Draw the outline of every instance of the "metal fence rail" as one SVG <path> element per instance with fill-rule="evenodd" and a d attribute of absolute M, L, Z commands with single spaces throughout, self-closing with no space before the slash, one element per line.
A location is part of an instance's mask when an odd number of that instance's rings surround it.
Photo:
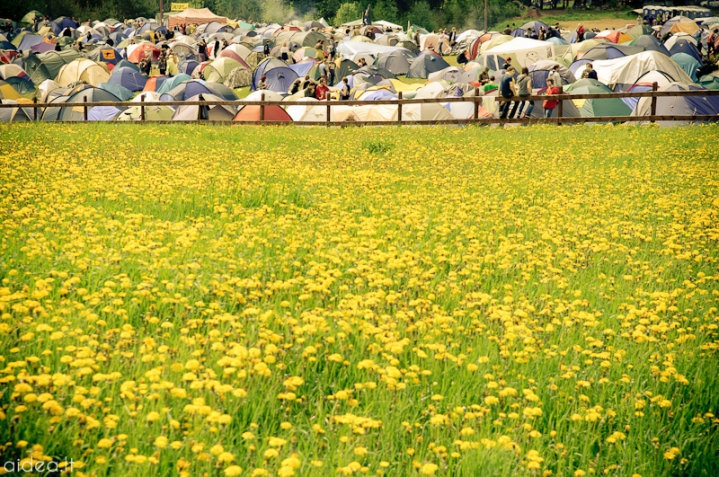
<path fill-rule="evenodd" d="M 120 122 L 135 123 L 151 122 L 156 123 L 197 122 L 216 124 L 266 124 L 279 125 L 286 124 L 336 126 L 363 125 L 387 125 L 494 124 L 525 123 L 539 124 L 544 123 L 552 123 L 560 125 L 564 123 L 605 122 L 704 121 L 719 121 L 719 113 L 710 115 L 657 115 L 657 99 L 664 97 L 691 96 L 718 96 L 719 90 L 666 91 L 660 92 L 654 82 L 652 91 L 640 92 L 570 94 L 561 92 L 555 95 L 535 95 L 522 97 L 504 98 L 500 96 L 487 96 L 479 95 L 479 90 L 475 90 L 475 95 L 462 97 L 411 99 L 404 99 L 400 91 L 397 99 L 363 101 L 359 100 L 333 100 L 329 97 L 325 100 L 316 102 L 294 101 L 274 101 L 264 100 L 264 94 L 259 101 L 228 100 L 218 101 L 197 100 L 193 101 L 156 101 L 120 102 L 88 102 L 86 96 L 83 102 L 39 103 L 35 97 L 33 104 L 21 103 L 1 103 L 0 108 L 19 108 L 32 111 L 31 120 L 41 121 L 41 113 L 50 108 L 83 108 L 83 121 L 88 121 L 88 110 L 93 107 L 103 106 L 124 109 L 131 107 L 140 107 L 140 120 Z M 563 103 L 570 100 L 607 99 L 612 98 L 651 98 L 650 114 L 645 116 L 608 116 L 586 117 L 565 117 Z M 499 103 L 517 101 L 542 101 L 550 99 L 558 100 L 556 116 L 549 118 L 511 118 L 479 117 L 479 111 L 484 99 L 490 99 Z M 408 120 L 403 117 L 403 107 L 407 105 L 437 103 L 471 103 L 474 107 L 473 117 L 465 119 L 422 120 Z M 396 120 L 382 120 L 362 121 L 358 120 L 338 121 L 332 119 L 332 108 L 339 106 L 366 106 L 368 105 L 393 105 L 397 107 Z M 326 121 L 281 121 L 266 119 L 266 108 L 272 106 L 285 106 L 322 107 L 326 108 Z M 210 106 L 260 106 L 259 120 L 215 120 L 203 118 L 203 114 Z M 146 108 L 157 106 L 199 106 L 196 120 L 147 121 Z"/>

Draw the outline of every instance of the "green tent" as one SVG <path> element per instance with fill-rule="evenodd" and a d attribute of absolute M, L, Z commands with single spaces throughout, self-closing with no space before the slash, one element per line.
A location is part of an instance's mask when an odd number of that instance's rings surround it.
<path fill-rule="evenodd" d="M 32 10 L 24 15 L 20 20 L 19 23 L 22 26 L 33 26 L 36 17 L 40 22 L 44 18 L 44 14 L 36 10 Z"/>
<path fill-rule="evenodd" d="M 605 99 L 582 99 L 572 100 L 575 105 L 578 109 L 582 117 L 599 117 L 606 116 L 610 117 L 623 116 L 629 116 L 631 113 L 631 108 L 619 98 L 609 98 Z M 585 78 L 564 87 L 564 91 L 571 94 L 582 94 L 613 93 L 610 88 L 597 80 Z"/>
<path fill-rule="evenodd" d="M 203 75 L 206 81 L 222 83 L 224 82 L 226 78 L 233 69 L 243 66 L 241 63 L 234 59 L 229 57 L 221 57 L 216 59 L 206 66 L 203 71 Z"/>
<path fill-rule="evenodd" d="M 28 56 L 25 62 L 25 70 L 36 85 L 47 79 L 55 80 L 61 68 L 65 65 L 82 56 L 79 51 L 73 48 L 69 48 L 59 51 L 50 51 L 36 55 L 32 55 Z"/>
<path fill-rule="evenodd" d="M 707 89 L 715 90 L 719 90 L 719 77 L 714 74 L 707 74 L 699 78 L 698 84 L 703 87 Z"/>

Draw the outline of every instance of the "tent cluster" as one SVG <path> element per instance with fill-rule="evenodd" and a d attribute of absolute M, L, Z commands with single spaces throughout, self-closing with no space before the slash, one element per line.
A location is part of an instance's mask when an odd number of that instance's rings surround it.
<path fill-rule="evenodd" d="M 99 106 L 88 109 L 89 120 L 140 120 L 140 101 L 233 101 L 230 105 L 204 107 L 193 105 L 144 107 L 144 120 L 190 120 L 200 118 L 227 120 L 259 120 L 260 108 L 239 101 L 235 89 L 248 86 L 252 92 L 245 100 L 301 101 L 308 104 L 262 109 L 263 119 L 275 121 L 326 121 L 327 108 L 318 104 L 313 84 L 323 77 L 329 85 L 328 97 L 339 100 L 346 80 L 350 98 L 363 101 L 361 106 L 333 105 L 331 121 L 396 121 L 398 113 L 396 105 L 373 105 L 372 101 L 398 98 L 452 98 L 482 95 L 480 117 L 497 116 L 497 87 L 509 62 L 519 69 L 528 68 L 534 95 L 544 93 L 548 75 L 558 66 L 562 85 L 569 94 L 605 92 L 647 91 L 655 81 L 661 90 L 719 89 L 719 77 L 707 53 L 719 46 L 719 37 L 711 34 L 719 25 L 719 18 L 690 19 L 678 16 L 656 27 L 635 23 L 622 29 L 587 33 L 581 42 L 575 32 L 564 32 L 534 20 L 510 32 L 476 31 L 432 33 L 414 25 L 406 29 L 381 20 L 366 26 L 362 20 L 332 28 L 324 20 L 284 25 L 254 25 L 217 16 L 207 9 L 190 9 L 169 18 L 168 26 L 143 18 L 122 22 L 112 19 L 80 25 L 66 16 L 50 21 L 39 12 L 29 12 L 15 29 L 0 37 L 0 100 L 17 104 L 17 108 L 0 108 L 0 121 L 30 120 L 33 96 L 41 103 L 126 102 L 127 106 Z M 649 114 L 649 100 L 615 99 L 565 101 L 564 116 L 624 116 Z M 401 117 L 406 120 L 470 119 L 475 113 L 473 101 L 405 105 Z M 719 115 L 719 96 L 658 98 L 658 115 L 666 111 Z M 82 108 L 46 107 L 41 120 L 84 120 Z M 596 79 L 581 78 L 589 62 L 598 75 Z M 452 66 L 442 57 L 457 54 L 459 66 Z M 548 39 L 536 39 L 537 31 L 555 31 Z M 402 81 L 402 77 L 426 79 L 425 83 Z M 536 106 L 532 116 L 541 117 L 543 108 Z"/>

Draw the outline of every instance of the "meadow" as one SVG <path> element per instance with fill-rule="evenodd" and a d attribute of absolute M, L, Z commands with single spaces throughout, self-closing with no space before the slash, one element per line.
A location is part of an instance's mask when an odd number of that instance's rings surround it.
<path fill-rule="evenodd" d="M 197 476 L 435 475 L 440 476 L 716 476 L 719 472 L 719 315 L 719 181 L 717 125 L 671 128 L 643 126 L 421 127 L 344 128 L 248 126 L 72 124 L 0 124 L 0 474 L 41 463 L 80 475 Z"/>

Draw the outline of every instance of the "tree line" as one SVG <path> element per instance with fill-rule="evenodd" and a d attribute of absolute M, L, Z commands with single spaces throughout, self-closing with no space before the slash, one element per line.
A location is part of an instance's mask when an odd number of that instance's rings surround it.
<path fill-rule="evenodd" d="M 431 31 L 455 27 L 459 30 L 470 28 L 483 29 L 485 2 L 481 0 L 366 0 L 359 1 L 335 0 L 193 0 L 188 2 L 193 9 L 207 7 L 215 13 L 233 19 L 240 19 L 253 23 L 286 23 L 293 20 L 305 21 L 323 18 L 331 25 L 338 25 L 361 18 L 369 5 L 371 19 L 388 21 L 402 25 L 406 28 L 408 23 L 421 26 Z M 18 21 L 29 11 L 36 10 L 54 19 L 60 16 L 71 16 L 80 22 L 113 18 L 120 21 L 139 17 L 154 18 L 159 14 L 160 0 L 26 0 L 22 2 L 1 2 L 0 7 L 0 17 Z M 488 0 L 488 17 L 490 25 L 519 14 L 521 6 L 518 0 Z M 171 0 L 163 0 L 164 12 L 170 12 Z"/>

